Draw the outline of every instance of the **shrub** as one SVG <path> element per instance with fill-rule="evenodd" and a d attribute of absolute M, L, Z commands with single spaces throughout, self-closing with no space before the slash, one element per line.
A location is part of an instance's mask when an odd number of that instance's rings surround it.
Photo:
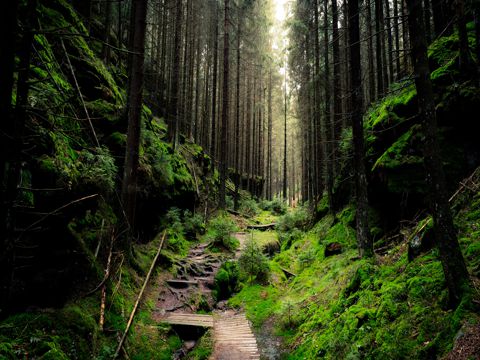
<path fill-rule="evenodd" d="M 263 254 L 261 250 L 254 240 L 248 240 L 245 248 L 239 260 L 239 265 L 242 276 L 246 278 L 250 282 L 266 283 L 269 277 L 270 271 L 268 260 Z"/>
<path fill-rule="evenodd" d="M 285 202 L 284 202 L 279 198 L 275 198 L 275 199 L 268 201 L 270 200 L 263 200 L 259 203 L 259 207 L 263 210 L 272 212 L 275 215 L 284 215 L 287 211 L 287 206 Z"/>
<path fill-rule="evenodd" d="M 280 217 L 277 223 L 277 230 L 279 234 L 279 239 L 283 250 L 287 249 L 296 241 L 303 235 L 302 230 L 306 230 L 305 229 L 310 220 L 310 216 L 308 210 L 302 207 L 287 213 L 284 216 Z"/>
<path fill-rule="evenodd" d="M 228 250 L 235 250 L 238 246 L 238 240 L 230 235 L 238 230 L 236 225 L 233 220 L 229 217 L 224 215 L 220 215 L 209 222 L 208 230 L 206 235 L 206 239 L 211 242 L 211 246 L 219 246 L 224 248 Z"/>
<path fill-rule="evenodd" d="M 231 297 L 234 292 L 238 291 L 239 271 L 239 267 L 237 262 L 231 261 L 226 261 L 220 268 L 215 277 L 215 282 L 214 295 L 217 300 L 225 300 Z"/>
<path fill-rule="evenodd" d="M 306 227 L 310 219 L 310 217 L 307 209 L 302 207 L 290 212 L 286 213 L 285 215 L 279 218 L 277 225 L 277 230 L 280 232 L 289 232 L 295 229 L 302 230 Z"/>
<path fill-rule="evenodd" d="M 181 220 L 181 211 L 179 208 L 173 207 L 167 212 L 166 217 L 166 222 L 167 226 L 172 232 L 183 235 L 184 231 L 184 227 Z"/>
<path fill-rule="evenodd" d="M 240 213 L 247 217 L 252 217 L 256 216 L 259 212 L 259 208 L 257 202 L 254 200 L 250 198 L 246 199 L 241 200 L 239 207 Z"/>
<path fill-rule="evenodd" d="M 177 253 L 181 253 L 182 254 L 186 252 L 188 248 L 187 242 L 184 236 L 184 232 L 185 230 L 181 220 L 181 210 L 177 208 L 173 207 L 168 211 L 166 215 L 167 227 L 168 238 L 167 243 L 167 248 Z"/>
<path fill-rule="evenodd" d="M 205 224 L 203 218 L 200 214 L 192 214 L 189 210 L 185 210 L 183 215 L 184 221 L 184 230 L 186 237 L 190 239 L 194 239 L 197 234 L 204 234 L 205 230 Z"/>

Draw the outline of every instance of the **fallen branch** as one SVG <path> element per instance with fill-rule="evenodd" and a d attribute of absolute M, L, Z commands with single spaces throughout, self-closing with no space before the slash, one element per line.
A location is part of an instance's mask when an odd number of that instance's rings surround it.
<path fill-rule="evenodd" d="M 298 276 L 297 275 L 282 267 L 280 269 L 283 271 L 287 278 L 294 277 Z"/>
<path fill-rule="evenodd" d="M 106 294 L 106 282 L 110 275 L 111 259 L 112 259 L 113 247 L 114 239 L 115 237 L 114 230 L 112 230 L 112 234 L 111 239 L 109 252 L 105 273 L 104 281 L 102 281 L 101 305 L 100 310 L 99 325 L 100 331 L 103 331 L 104 322 L 105 318 L 105 314 Z"/>
<path fill-rule="evenodd" d="M 98 196 L 98 194 L 93 194 L 73 201 L 66 204 L 46 214 L 41 218 L 25 228 L 24 231 L 25 232 L 29 230 L 40 223 L 44 221 L 45 219 L 63 209 L 69 206 L 82 201 L 93 198 Z"/>
<path fill-rule="evenodd" d="M 248 230 L 249 229 L 260 230 L 274 229 L 276 225 L 276 223 L 270 223 L 270 224 L 252 225 L 247 225 Z"/>
<path fill-rule="evenodd" d="M 117 358 L 121 350 L 127 335 L 132 323 L 141 299 L 147 284 L 150 278 L 151 274 L 160 254 L 166 235 L 166 231 L 164 231 L 159 247 L 152 263 L 146 277 L 140 292 L 134 305 L 133 309 L 131 313 L 125 330 L 118 345 L 115 353 L 113 359 Z"/>
<path fill-rule="evenodd" d="M 77 80 L 75 74 L 72 64 L 71 64 L 69 56 L 63 41 L 63 39 L 61 39 L 61 44 L 64 51 L 74 82 L 84 109 L 87 119 L 95 140 L 97 147 L 101 147 L 99 142 L 94 128 L 90 117 L 88 111 L 82 94 Z"/>

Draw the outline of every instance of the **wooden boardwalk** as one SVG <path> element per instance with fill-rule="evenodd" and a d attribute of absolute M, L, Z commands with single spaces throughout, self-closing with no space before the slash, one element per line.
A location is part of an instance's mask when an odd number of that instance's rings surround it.
<path fill-rule="evenodd" d="M 213 328 L 214 338 L 214 352 L 209 360 L 259 360 L 260 358 L 256 340 L 245 314 L 236 314 L 231 311 L 224 313 L 218 313 L 213 315 L 205 315 L 185 313 L 168 313 L 161 318 L 161 322 L 168 323 L 174 325 L 181 325 Z"/>
<path fill-rule="evenodd" d="M 250 324 L 244 314 L 234 314 L 228 312 L 224 314 L 217 314 L 214 318 L 214 351 L 211 360 L 237 360 L 260 359 L 260 357 L 255 337 L 251 329 Z"/>
<path fill-rule="evenodd" d="M 209 328 L 214 326 L 214 320 L 212 315 L 207 315 L 184 313 L 169 313 L 161 318 L 161 322 L 167 323 L 173 325 L 199 326 L 200 327 L 209 327 Z"/>

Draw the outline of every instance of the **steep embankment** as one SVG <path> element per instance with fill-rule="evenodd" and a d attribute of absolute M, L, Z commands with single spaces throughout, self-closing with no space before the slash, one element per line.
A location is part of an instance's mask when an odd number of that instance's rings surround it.
<path fill-rule="evenodd" d="M 15 252 L 10 314 L 0 313 L 0 358 L 69 359 L 110 359 L 118 342 L 117 337 L 124 330 L 129 315 L 160 240 L 154 236 L 163 227 L 165 211 L 177 202 L 193 209 L 195 202 L 205 208 L 207 186 L 213 193 L 216 180 L 210 159 L 199 146 L 187 141 L 181 143 L 175 151 L 166 139 L 166 126 L 163 119 L 155 117 L 147 106 L 143 106 L 139 177 L 137 201 L 139 239 L 129 259 L 118 250 L 125 229 L 118 193 L 124 159 L 127 121 L 125 105 L 126 69 L 121 65 L 127 62 L 122 52 L 112 52 L 109 64 L 102 59 L 100 37 L 105 26 L 92 17 L 88 31 L 81 17 L 70 3 L 64 0 L 39 2 L 37 11 L 39 30 L 34 34 L 29 99 L 23 150 L 20 191 L 15 204 Z M 180 345 L 180 339 L 166 327 L 159 327 L 149 318 L 155 304 L 148 293 L 125 345 L 125 351 L 140 358 L 170 359 L 173 353 Z M 161 269 L 170 268 L 172 253 L 188 247 L 188 243 L 171 233 L 160 260 Z M 105 305 L 105 321 L 100 325 L 101 302 Z M 198 229 L 191 225 L 190 240 L 194 238 Z M 190 213 L 181 217 L 197 219 Z"/>
<path fill-rule="evenodd" d="M 282 251 L 270 261 L 271 275 L 269 285 L 246 284 L 241 291 L 230 300 L 231 305 L 244 308 L 259 332 L 269 330 L 283 339 L 284 351 L 289 359 L 346 358 L 407 359 L 437 358 L 449 352 L 456 338 L 468 333 L 469 337 L 463 337 L 464 358 L 474 354 L 479 345 L 473 332 L 480 320 L 474 309 L 478 306 L 479 292 L 474 292 L 474 299 L 468 297 L 454 312 L 448 308 L 448 299 L 442 268 L 435 249 L 425 249 L 415 258 L 409 261 L 409 241 L 416 237 L 421 241 L 427 240 L 428 232 L 419 231 L 422 225 L 410 228 L 405 227 L 396 240 L 378 251 L 374 260 L 358 260 L 353 224 L 354 218 L 354 208 L 348 207 L 335 216 L 326 215 L 310 231 L 302 232 L 302 217 L 293 213 L 288 217 L 297 217 L 297 221 L 282 219 L 281 223 L 288 222 L 293 225 L 280 234 L 282 239 L 291 239 L 291 245 L 284 246 Z M 480 244 L 478 234 L 480 223 L 480 199 L 479 188 L 480 180 L 477 176 L 470 184 L 475 186 L 475 192 L 464 189 L 455 202 L 456 223 L 460 231 L 460 240 L 474 284 L 478 289 L 480 270 Z M 281 268 L 285 268 L 297 276 L 287 278 Z"/>

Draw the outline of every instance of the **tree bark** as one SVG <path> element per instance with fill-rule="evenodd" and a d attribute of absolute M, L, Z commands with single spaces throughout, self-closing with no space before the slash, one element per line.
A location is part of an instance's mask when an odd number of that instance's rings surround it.
<path fill-rule="evenodd" d="M 215 0 L 215 12 L 214 19 L 215 23 L 214 40 L 213 57 L 214 55 L 213 64 L 213 71 L 212 90 L 212 94 L 211 127 L 210 150 L 210 156 L 215 164 L 216 138 L 216 127 L 217 87 L 218 79 L 217 81 L 218 73 L 218 45 L 219 39 L 218 10 L 218 5 Z"/>
<path fill-rule="evenodd" d="M 134 229 L 135 221 L 135 212 L 138 171 L 140 138 L 141 126 L 142 96 L 144 73 L 144 55 L 147 7 L 147 1 L 141 0 L 134 0 L 133 5 L 135 13 L 134 22 L 130 25 L 133 32 L 133 41 L 131 69 L 129 70 L 130 85 L 128 102 L 129 116 L 127 135 L 127 142 L 122 189 L 122 202 L 129 227 L 131 231 Z M 125 245 L 124 249 L 129 251 L 130 246 L 129 241 Z"/>
<path fill-rule="evenodd" d="M 364 151 L 363 118 L 362 116 L 363 102 L 361 80 L 361 65 L 359 27 L 359 11 L 358 0 L 348 0 L 349 30 L 350 56 L 351 87 L 352 101 L 352 109 L 351 107 L 354 156 L 355 178 L 356 202 L 356 232 L 360 256 L 365 257 L 373 257 L 373 243 L 369 235 L 368 216 L 368 205 L 367 180 L 364 159 Z"/>
<path fill-rule="evenodd" d="M 410 38 L 412 50 L 412 60 L 415 76 L 415 83 L 417 91 L 419 116 L 422 121 L 422 127 L 424 135 L 424 163 L 427 175 L 429 193 L 430 209 L 433 217 L 436 243 L 438 247 L 448 289 L 451 303 L 454 306 L 458 305 L 469 285 L 468 272 L 459 245 L 448 201 L 445 176 L 440 153 L 434 97 L 427 54 L 427 45 L 425 37 L 424 18 L 421 0 L 406 0 L 409 13 L 408 21 L 410 30 Z"/>
<path fill-rule="evenodd" d="M 227 168 L 227 148 L 228 130 L 229 108 L 229 0 L 225 0 L 224 40 L 223 72 L 223 99 L 222 121 L 220 129 L 220 139 L 221 143 L 220 156 L 220 177 L 219 200 L 219 209 L 225 209 L 226 205 L 226 190 Z"/>
<path fill-rule="evenodd" d="M 382 54 L 383 52 L 383 40 L 382 42 L 383 34 L 383 19 L 382 0 L 375 0 L 375 16 L 376 48 L 376 60 L 377 82 L 377 97 L 379 98 L 383 96 L 385 91 L 384 74 L 384 67 Z"/>
<path fill-rule="evenodd" d="M 171 97 L 170 108 L 168 116 L 170 119 L 169 130 L 170 138 L 173 143 L 173 148 L 176 149 L 179 134 L 180 126 L 179 109 L 180 105 L 179 101 L 181 93 L 180 86 L 180 63 L 182 43 L 181 38 L 182 23 L 183 11 L 182 0 L 176 2 L 176 8 L 175 31 L 174 36 L 173 65 L 173 72 L 171 90 L 170 89 Z"/>
<path fill-rule="evenodd" d="M 340 162 L 338 158 L 339 157 L 338 144 L 340 143 L 342 128 L 342 106 L 341 71 L 340 48 L 340 34 L 338 28 L 338 11 L 337 0 L 332 0 L 332 39 L 333 61 L 333 121 L 334 141 L 332 147 L 332 161 L 333 167 L 332 172 L 332 176 L 334 179 L 339 170 Z M 372 71 L 372 80 L 373 78 L 373 69 Z"/>

